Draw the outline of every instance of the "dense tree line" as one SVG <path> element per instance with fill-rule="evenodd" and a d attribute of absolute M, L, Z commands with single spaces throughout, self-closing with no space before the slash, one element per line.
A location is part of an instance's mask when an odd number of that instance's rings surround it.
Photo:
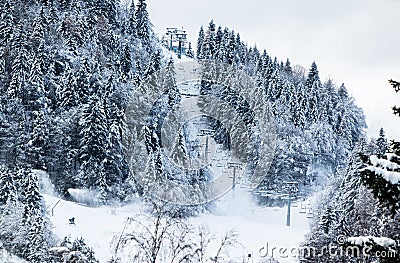
<path fill-rule="evenodd" d="M 395 141 L 388 143 L 383 129 L 381 128 L 377 139 L 372 139 L 369 143 L 363 138 L 356 146 L 348 162 L 337 174 L 336 178 L 318 201 L 317 214 L 313 221 L 311 229 L 304 243 L 305 246 L 313 247 L 320 251 L 324 247 L 335 247 L 345 253 L 326 254 L 322 257 L 309 254 L 305 255 L 305 262 L 361 262 L 398 262 L 400 255 L 399 202 L 400 198 L 399 191 L 400 174 L 399 169 L 399 143 Z M 396 81 L 390 81 L 397 93 L 399 85 Z M 339 242 L 338 236 L 343 236 L 347 238 L 347 242 Z M 358 246 L 358 254 L 348 253 Z M 398 114 L 397 107 L 393 107 L 394 113 Z M 362 242 L 354 242 L 354 240 L 362 240 Z M 364 255 L 366 250 L 369 255 Z"/>
<path fill-rule="evenodd" d="M 47 171 L 58 192 L 68 198 L 68 188 L 87 188 L 98 192 L 100 197 L 99 203 L 106 204 L 113 199 L 122 199 L 136 191 L 133 176 L 129 171 L 123 152 L 122 141 L 125 132 L 124 113 L 129 96 L 142 79 L 159 68 L 162 62 L 158 40 L 154 36 L 145 0 L 122 5 L 118 1 L 110 0 L 95 1 L 87 0 L 68 1 L 62 0 L 43 1 L 3 0 L 0 4 L 1 15 L 0 24 L 0 129 L 1 198 L 0 209 L 1 228 L 0 239 L 10 251 L 32 262 L 45 262 L 47 248 L 55 243 L 51 238 L 42 198 L 39 191 L 39 179 L 33 171 L 37 169 Z"/>
<path fill-rule="evenodd" d="M 350 153 L 355 144 L 363 134 L 366 126 L 363 112 L 355 103 L 344 85 L 337 86 L 332 80 L 321 81 L 316 63 L 313 62 L 308 73 L 300 66 L 292 67 L 289 60 L 282 62 L 268 54 L 266 50 L 259 51 L 257 47 L 248 47 L 241 39 L 240 35 L 227 28 L 217 27 L 212 20 L 206 28 L 200 29 L 197 47 L 197 58 L 201 60 L 213 60 L 232 65 L 243 70 L 254 79 L 255 83 L 263 89 L 263 95 L 275 115 L 278 137 L 276 154 L 265 180 L 260 188 L 274 192 L 279 191 L 284 181 L 298 181 L 304 184 L 309 184 L 316 179 L 318 171 L 323 171 L 327 174 L 333 175 L 337 168 Z M 220 91 L 211 90 L 209 84 L 201 86 L 203 94 L 216 94 Z M 231 95 L 221 95 L 226 98 Z"/>
<path fill-rule="evenodd" d="M 132 2 L 129 6 L 120 6 L 117 1 L 7 1 L 2 1 L 1 38 L 1 106 L 0 116 L 2 120 L 0 137 L 2 162 L 12 169 L 24 165 L 49 172 L 53 181 L 60 192 L 68 196 L 67 188 L 86 187 L 101 191 L 105 201 L 107 196 L 120 194 L 114 188 L 123 184 L 130 175 L 123 155 L 121 138 L 124 132 L 124 108 L 127 102 L 129 92 L 134 89 L 133 81 L 138 81 L 158 68 L 161 63 L 161 57 L 155 55 L 159 49 L 148 15 L 146 1 L 139 1 L 136 5 Z"/>

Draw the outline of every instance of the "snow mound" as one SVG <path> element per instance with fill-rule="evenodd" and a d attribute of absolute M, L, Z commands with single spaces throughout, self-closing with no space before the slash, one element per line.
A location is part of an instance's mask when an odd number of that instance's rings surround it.
<path fill-rule="evenodd" d="M 0 249 L 0 262 L 9 263 L 28 263 L 28 262 L 18 257 L 11 254 L 7 251 L 3 249 Z"/>
<path fill-rule="evenodd" d="M 53 247 L 49 249 L 49 252 L 56 253 L 65 253 L 70 251 L 69 248 L 65 247 Z"/>
<path fill-rule="evenodd" d="M 395 245 L 396 243 L 394 240 L 386 237 L 382 237 L 366 236 L 361 236 L 357 237 L 349 237 L 348 240 L 351 244 L 358 245 L 360 246 L 364 244 L 373 242 L 383 247 L 390 247 Z"/>

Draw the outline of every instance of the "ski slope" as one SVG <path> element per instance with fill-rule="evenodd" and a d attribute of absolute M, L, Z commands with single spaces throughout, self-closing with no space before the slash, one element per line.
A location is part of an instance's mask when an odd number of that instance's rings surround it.
<path fill-rule="evenodd" d="M 240 191 L 230 192 L 217 201 L 213 210 L 208 214 L 202 214 L 189 220 L 195 226 L 206 225 L 211 232 L 221 236 L 225 233 L 232 230 L 236 232 L 240 247 L 230 251 L 230 257 L 236 262 L 243 262 L 243 258 L 248 258 L 249 253 L 254 262 L 264 258 L 267 246 L 269 256 L 272 256 L 272 247 L 292 249 L 298 246 L 307 230 L 308 220 L 304 214 L 300 214 L 298 207 L 292 207 L 292 227 L 285 226 L 287 208 L 283 207 L 270 207 L 262 208 L 253 203 L 248 193 Z M 134 217 L 145 213 L 140 200 L 128 205 L 117 207 L 107 207 L 91 208 L 73 202 L 62 200 L 54 196 L 44 194 L 44 198 L 49 208 L 50 219 L 54 227 L 53 231 L 60 239 L 69 235 L 72 239 L 83 237 L 89 246 L 93 248 L 100 262 L 107 262 L 113 255 L 113 245 L 120 235 L 128 217 Z M 275 250 L 274 257 L 280 262 L 297 262 L 289 253 L 288 258 L 280 257 Z M 70 225 L 68 219 L 74 217 L 76 225 Z M 51 216 L 51 209 L 60 200 L 54 210 Z"/>

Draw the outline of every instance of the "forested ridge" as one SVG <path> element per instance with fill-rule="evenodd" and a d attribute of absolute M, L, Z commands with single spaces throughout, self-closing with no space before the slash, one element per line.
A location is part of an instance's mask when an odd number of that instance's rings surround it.
<path fill-rule="evenodd" d="M 256 46 L 248 47 L 241 39 L 240 35 L 227 28 L 217 27 L 212 20 L 206 28 L 200 28 L 197 49 L 197 59 L 214 60 L 235 65 L 252 77 L 258 86 L 262 87 L 266 100 L 274 115 L 278 138 L 275 156 L 264 182 L 258 188 L 271 192 L 272 197 L 280 191 L 285 181 L 297 181 L 305 185 L 305 192 L 318 177 L 325 177 L 324 180 L 333 175 L 349 155 L 352 149 L 361 137 L 365 136 L 365 117 L 362 110 L 355 103 L 353 98 L 348 93 L 344 84 L 338 85 L 330 79 L 324 81 L 320 79 L 317 66 L 314 61 L 308 71 L 298 65 L 292 66 L 288 58 L 284 63 L 266 52 L 266 50 L 260 51 Z M 204 93 L 214 93 L 202 86 Z"/>
<path fill-rule="evenodd" d="M 38 177 L 31 171 L 35 169 L 47 171 L 58 192 L 68 197 L 67 188 L 88 188 L 100 191 L 100 202 L 106 204 L 109 198 L 123 198 L 136 191 L 123 156 L 121 140 L 124 129 L 124 108 L 131 92 L 140 80 L 159 69 L 161 62 L 159 42 L 154 36 L 145 1 L 139 1 L 136 5 L 122 6 L 116 1 L 41 1 L 3 0 L 1 4 L 0 37 L 0 93 L 1 99 L 0 110 L 1 186 L 2 226 L 0 236 L 6 248 L 31 262 L 44 262 L 47 247 L 53 242 L 48 221 L 45 216 L 46 208 L 40 195 Z"/>
<path fill-rule="evenodd" d="M 97 193 L 96 204 L 106 205 L 118 202 L 128 202 L 132 196 L 146 196 L 146 189 L 137 184 L 134 171 L 128 166 L 123 145 L 124 135 L 136 139 L 133 132 L 126 129 L 125 112 L 133 92 L 149 77 L 164 67 L 174 89 L 170 90 L 168 103 L 156 105 L 148 125 L 136 133 L 145 133 L 148 151 L 156 158 L 149 163 L 137 164 L 147 170 L 150 164 L 161 173 L 173 178 L 175 170 L 170 168 L 161 155 L 161 140 L 157 115 L 165 114 L 165 109 L 181 101 L 174 77 L 175 72 L 173 59 L 165 55 L 159 41 L 153 31 L 145 0 L 138 0 L 129 4 L 122 4 L 114 0 L 47 0 L 39 1 L 1 0 L 0 46 L 0 240 L 6 249 L 30 262 L 58 262 L 47 253 L 47 249 L 59 243 L 52 233 L 40 189 L 39 170 L 47 172 L 58 194 L 64 198 L 71 198 L 68 189 L 88 189 Z M 371 234 L 387 233 L 393 237 L 392 227 L 398 216 L 392 217 L 377 204 L 361 208 L 353 203 L 367 201 L 371 205 L 381 193 L 371 182 L 371 175 L 359 176 L 357 170 L 367 167 L 369 160 L 366 155 L 375 155 L 382 159 L 389 149 L 382 129 L 379 140 L 365 141 L 365 116 L 343 84 L 337 85 L 333 79 L 321 80 L 316 62 L 312 62 L 308 70 L 298 65 L 292 65 L 289 59 L 282 61 L 256 46 L 251 47 L 233 30 L 219 26 L 212 21 L 199 31 L 196 56 L 199 61 L 211 60 L 231 65 L 249 75 L 260 89 L 275 117 L 277 140 L 274 158 L 264 180 L 253 193 L 264 192 L 264 196 L 256 195 L 261 205 L 282 204 L 281 195 L 286 181 L 298 181 L 301 196 L 306 197 L 318 186 L 329 184 L 329 191 L 320 205 L 321 211 L 306 243 L 319 246 L 331 240 L 323 239 L 329 234 L 339 234 L 338 224 L 348 236 L 367 233 L 347 230 L 351 227 L 361 227 L 344 215 L 353 213 L 366 214 L 375 220 L 378 213 L 385 214 L 385 221 L 380 224 L 383 231 Z M 244 117 L 248 109 L 242 105 L 231 89 L 202 81 L 200 94 L 213 96 L 231 103 Z M 62 244 L 83 252 L 95 262 L 93 253 L 82 240 L 71 241 L 66 238 Z M 222 136 L 223 128 L 217 123 L 210 123 L 218 132 L 213 138 L 229 149 L 229 142 Z M 191 174 L 187 184 L 207 179 L 204 174 Z M 183 134 L 179 134 L 175 147 L 185 152 Z M 326 203 L 330 198 L 337 199 L 340 208 Z M 392 214 L 396 214 L 399 205 L 393 205 Z M 213 105 L 200 105 L 212 110 Z M 367 222 L 357 221 L 360 225 Z"/>

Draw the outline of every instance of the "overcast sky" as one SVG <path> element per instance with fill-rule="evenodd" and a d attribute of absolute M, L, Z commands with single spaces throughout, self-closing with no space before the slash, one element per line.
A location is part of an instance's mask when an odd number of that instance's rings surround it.
<path fill-rule="evenodd" d="M 280 61 L 289 58 L 293 65 L 299 64 L 308 69 L 313 61 L 317 63 L 321 79 L 333 78 L 337 84 L 344 83 L 358 104 L 363 108 L 367 118 L 369 136 L 376 137 L 381 126 L 387 131 L 388 137 L 400 140 L 400 118 L 393 116 L 391 106 L 400 104 L 400 94 L 396 94 L 387 81 L 391 78 L 400 80 L 400 43 L 399 22 L 400 0 L 245 0 L 199 0 L 195 1 L 175 0 L 149 0 L 148 5 L 155 32 L 161 37 L 167 27 L 183 27 L 188 31 L 189 39 L 195 48 L 200 25 L 206 26 L 212 18 L 217 25 L 226 26 L 240 33 L 243 40 L 251 46 L 255 44 L 261 50 L 265 48 L 271 56 L 277 56 Z"/>

